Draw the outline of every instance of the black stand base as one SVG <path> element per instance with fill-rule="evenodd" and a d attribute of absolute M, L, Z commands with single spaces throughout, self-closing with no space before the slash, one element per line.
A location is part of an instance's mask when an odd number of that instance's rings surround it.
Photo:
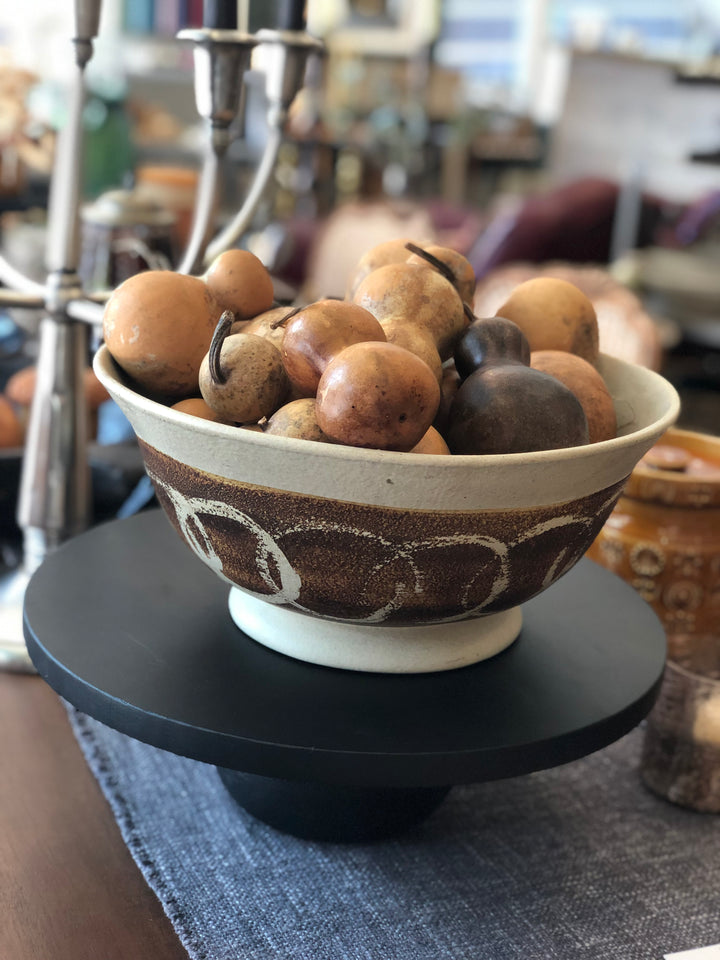
<path fill-rule="evenodd" d="M 524 605 L 522 633 L 508 649 L 482 662 L 461 669 L 413 675 L 364 673 L 318 666 L 284 656 L 244 636 L 228 614 L 228 586 L 188 550 L 159 510 L 98 526 L 55 550 L 34 574 L 25 593 L 24 630 L 29 653 L 41 677 L 78 709 L 136 739 L 217 767 L 228 791 L 250 814 L 281 831 L 316 840 L 364 842 L 397 835 L 427 817 L 444 799 L 450 786 L 511 777 L 566 763 L 606 746 L 632 729 L 649 711 L 661 686 L 667 642 L 659 618 L 628 583 L 585 559 L 550 589 Z"/>
<path fill-rule="evenodd" d="M 439 806 L 450 791 L 451 786 L 420 788 L 369 788 L 291 781 L 218 768 L 220 778 L 232 797 L 250 814 L 273 828 L 302 839 L 346 843 L 364 843 L 391 838 L 421 822 Z"/>

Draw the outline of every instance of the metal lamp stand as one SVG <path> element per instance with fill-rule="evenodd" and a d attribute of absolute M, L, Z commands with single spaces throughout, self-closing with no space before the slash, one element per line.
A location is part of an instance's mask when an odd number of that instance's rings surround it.
<path fill-rule="evenodd" d="M 50 187 L 46 257 L 47 278 L 44 285 L 28 279 L 0 256 L 0 306 L 45 310 L 39 331 L 37 383 L 29 418 L 21 470 L 17 515 L 23 538 L 22 565 L 0 579 L 0 669 L 35 672 L 25 648 L 22 619 L 25 585 L 50 551 L 69 538 L 85 530 L 91 523 L 91 487 L 87 448 L 87 416 L 82 379 L 89 360 L 90 328 L 102 324 L 103 304 L 110 292 L 88 295 L 78 274 L 82 179 L 82 116 L 85 99 L 85 69 L 93 54 L 93 41 L 99 30 L 101 0 L 75 0 L 75 69 L 71 85 L 69 119 L 59 135 Z M 302 85 L 307 58 L 322 45 L 304 31 L 303 2 L 285 3 L 277 29 L 259 31 L 255 36 L 236 29 L 226 9 L 216 2 L 206 5 L 205 27 L 179 32 L 178 41 L 194 43 L 195 95 L 197 111 L 207 124 L 209 135 L 188 245 L 176 269 L 183 273 L 196 273 L 236 242 L 250 223 L 273 172 L 289 106 Z M 241 210 L 217 237 L 211 238 L 221 162 L 231 139 L 230 127 L 240 107 L 243 84 L 253 48 L 261 44 L 268 46 L 266 82 L 270 135 Z"/>

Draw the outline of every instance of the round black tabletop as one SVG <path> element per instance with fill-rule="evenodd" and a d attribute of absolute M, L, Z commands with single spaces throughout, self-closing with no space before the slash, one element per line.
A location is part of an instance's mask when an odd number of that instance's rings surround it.
<path fill-rule="evenodd" d="M 290 780 L 373 787 L 434 787 L 507 777 L 567 762 L 607 745 L 634 727 L 651 708 L 662 678 L 666 648 L 664 631 L 654 613 L 625 582 L 586 559 L 548 590 L 525 605 L 522 633 L 510 648 L 487 661 L 453 671 L 413 675 L 357 673 L 300 662 L 270 650 L 245 636 L 231 621 L 227 606 L 229 587 L 195 557 L 158 510 L 93 528 L 50 554 L 32 578 L 26 592 L 24 620 L 28 650 L 40 674 L 61 695 L 80 710 L 141 741 L 227 769 Z"/>

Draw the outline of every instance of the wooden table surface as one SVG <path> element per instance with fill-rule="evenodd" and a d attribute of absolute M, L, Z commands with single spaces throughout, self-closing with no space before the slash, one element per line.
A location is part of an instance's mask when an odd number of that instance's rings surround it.
<path fill-rule="evenodd" d="M 187 956 L 161 906 L 129 854 L 110 809 L 88 767 L 74 737 L 63 706 L 56 694 L 38 677 L 0 672 L 0 959 L 5 960 L 187 960 Z"/>

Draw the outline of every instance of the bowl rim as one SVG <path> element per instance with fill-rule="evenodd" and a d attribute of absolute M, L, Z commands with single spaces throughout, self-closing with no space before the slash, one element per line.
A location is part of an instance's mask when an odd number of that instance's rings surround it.
<path fill-rule="evenodd" d="M 571 447 L 516 453 L 494 454 L 457 454 L 446 456 L 356 447 L 267 434 L 235 426 L 197 418 L 147 397 L 124 382 L 122 371 L 105 344 L 101 344 L 93 359 L 93 370 L 108 391 L 132 406 L 140 407 L 157 418 L 180 427 L 188 425 L 190 420 L 199 421 L 201 431 L 207 435 L 231 438 L 236 442 L 240 437 L 244 445 L 291 451 L 320 457 L 324 460 L 357 461 L 367 463 L 369 458 L 384 464 L 414 464 L 417 469 L 441 462 L 451 469 L 464 469 L 481 464 L 489 466 L 516 463 L 542 463 L 551 461 L 556 464 L 606 452 L 618 451 L 629 446 L 634 446 L 663 432 L 675 423 L 680 410 L 680 397 L 673 385 L 662 375 L 650 369 L 607 354 L 600 354 L 601 364 L 619 368 L 642 369 L 647 378 L 662 386 L 669 402 L 663 415 L 640 429 L 607 440 Z"/>

